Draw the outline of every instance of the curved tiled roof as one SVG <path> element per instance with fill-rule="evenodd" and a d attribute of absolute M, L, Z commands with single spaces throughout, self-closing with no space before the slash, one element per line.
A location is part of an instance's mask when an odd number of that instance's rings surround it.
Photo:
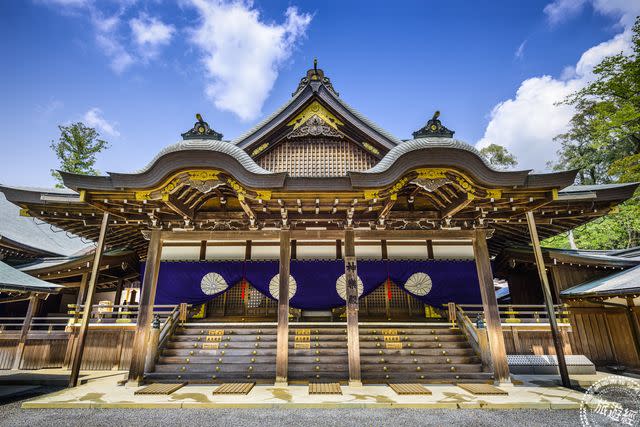
<path fill-rule="evenodd" d="M 143 173 L 149 171 L 158 160 L 166 154 L 182 151 L 191 151 L 191 150 L 219 152 L 233 157 L 248 171 L 257 174 L 272 174 L 274 173 L 260 167 L 246 152 L 232 143 L 227 141 L 195 139 L 185 140 L 166 147 L 157 154 L 144 168 L 140 169 L 137 173 Z"/>
<path fill-rule="evenodd" d="M 398 145 L 390 150 L 377 164 L 362 173 L 378 173 L 383 172 L 390 168 L 401 156 L 412 151 L 427 148 L 442 148 L 459 149 L 471 152 L 478 156 L 489 169 L 499 172 L 501 172 L 494 168 L 480 155 L 479 151 L 472 146 L 466 143 L 456 139 L 439 137 L 434 137 L 430 138 L 425 138 L 413 139 L 402 142 Z"/>

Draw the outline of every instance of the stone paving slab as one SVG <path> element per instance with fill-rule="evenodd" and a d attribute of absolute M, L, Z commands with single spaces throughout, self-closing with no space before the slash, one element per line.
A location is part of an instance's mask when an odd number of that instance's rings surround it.
<path fill-rule="evenodd" d="M 475 396 L 454 385 L 440 384 L 429 385 L 432 395 L 397 395 L 388 385 L 368 385 L 360 387 L 342 386 L 343 395 L 309 395 L 307 385 L 291 385 L 283 388 L 267 385 L 256 385 L 248 395 L 212 395 L 216 385 L 188 385 L 170 395 L 137 395 L 133 393 L 143 387 L 119 386 L 115 377 L 97 379 L 73 389 L 66 389 L 22 403 L 22 408 L 202 408 L 424 408 L 455 409 L 459 408 L 506 409 L 576 409 L 580 408 L 581 393 L 560 387 L 541 387 L 524 382 L 523 386 L 500 385 L 509 394 L 505 396 Z"/>

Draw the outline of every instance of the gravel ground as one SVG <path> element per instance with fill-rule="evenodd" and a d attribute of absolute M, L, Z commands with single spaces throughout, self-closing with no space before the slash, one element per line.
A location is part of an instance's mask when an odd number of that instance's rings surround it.
<path fill-rule="evenodd" d="M 6 403 L 0 402 L 0 426 L 27 426 L 31 427 L 44 426 L 105 426 L 112 427 L 189 425 L 194 426 L 212 425 L 219 426 L 265 427 L 278 426 L 362 426 L 442 426 L 446 425 L 479 426 L 573 426 L 580 425 L 578 411 L 568 410 L 547 411 L 543 410 L 441 410 L 407 409 L 267 409 L 214 409 L 210 410 L 190 409 L 146 409 L 134 410 L 112 409 L 20 409 L 23 399 Z"/>

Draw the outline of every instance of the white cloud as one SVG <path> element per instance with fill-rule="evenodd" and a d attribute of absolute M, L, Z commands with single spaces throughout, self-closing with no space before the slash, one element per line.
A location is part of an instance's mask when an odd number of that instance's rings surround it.
<path fill-rule="evenodd" d="M 138 18 L 131 19 L 129 23 L 132 33 L 134 41 L 139 48 L 142 56 L 146 58 L 151 58 L 158 55 L 160 47 L 169 44 L 175 32 L 175 27 L 164 23 L 155 17 L 151 17 L 145 14 L 141 14 Z"/>
<path fill-rule="evenodd" d="M 604 57 L 623 52 L 627 53 L 631 51 L 631 24 L 633 20 L 628 19 L 640 5 L 630 5 L 625 9 L 621 7 L 615 8 L 610 5 L 605 8 L 599 7 L 599 0 L 593 0 L 594 9 L 601 13 L 614 14 L 619 18 L 624 30 L 609 40 L 592 47 L 583 53 L 575 66 L 566 67 L 559 79 L 548 75 L 530 78 L 522 82 L 514 97 L 498 104 L 492 110 L 489 123 L 482 138 L 477 143 L 477 148 L 481 148 L 493 143 L 503 146 L 516 155 L 522 168 L 545 169 L 547 161 L 555 159 L 560 144 L 552 139 L 558 135 L 567 131 L 570 120 L 574 113 L 573 107 L 564 105 L 555 105 L 571 93 L 583 87 L 593 79 L 593 69 Z M 564 0 L 559 0 L 553 3 L 555 10 L 569 7 L 564 3 L 572 3 Z M 549 5 L 544 11 L 549 14 Z"/>
<path fill-rule="evenodd" d="M 104 133 L 111 136 L 116 137 L 120 137 L 120 132 L 116 128 L 116 123 L 107 121 L 102 114 L 102 112 L 99 108 L 95 107 L 90 109 L 84 114 L 83 119 L 84 122 L 87 126 L 95 128 Z"/>
<path fill-rule="evenodd" d="M 279 68 L 285 60 L 289 58 L 298 40 L 304 35 L 312 17 L 308 14 L 302 14 L 294 7 L 289 7 L 285 13 L 285 20 L 282 24 L 268 23 L 262 21 L 259 13 L 250 1 L 232 0 L 191 0 L 191 4 L 195 7 L 200 16 L 199 26 L 193 31 L 191 40 L 201 51 L 202 59 L 207 75 L 206 93 L 218 109 L 232 112 L 245 120 L 254 119 L 260 114 L 262 105 L 270 92 L 277 77 Z"/>
<path fill-rule="evenodd" d="M 545 6 L 544 11 L 548 19 L 551 24 L 557 24 L 575 15 L 581 11 L 587 0 L 556 0 Z"/>
<path fill-rule="evenodd" d="M 514 56 L 518 59 L 522 59 L 524 55 L 524 51 L 527 41 L 528 40 L 524 40 L 519 46 L 514 54 Z"/>

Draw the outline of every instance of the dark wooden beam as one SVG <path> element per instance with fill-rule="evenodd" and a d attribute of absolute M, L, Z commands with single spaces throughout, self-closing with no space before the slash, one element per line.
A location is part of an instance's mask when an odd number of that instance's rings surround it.
<path fill-rule="evenodd" d="M 466 194 L 464 194 L 451 201 L 451 203 L 445 208 L 441 210 L 441 217 L 443 218 L 452 217 L 459 212 L 465 208 L 473 201 L 473 197 L 468 197 L 470 196 Z"/>
<path fill-rule="evenodd" d="M 81 323 L 78 333 L 78 337 L 75 344 L 75 350 L 73 354 L 69 384 L 69 387 L 75 387 L 78 383 L 79 373 L 91 315 L 93 301 L 100 272 L 99 268 L 102 262 L 102 258 L 104 251 L 105 241 L 110 215 L 108 212 L 104 212 L 103 215 L 99 238 L 97 244 L 94 255 L 94 260 L 92 266 L 92 270 L 85 301 Z"/>
<path fill-rule="evenodd" d="M 434 257 L 433 241 L 431 240 L 426 240 L 427 252 L 427 258 L 432 260 Z"/>
<path fill-rule="evenodd" d="M 170 194 L 164 201 L 167 206 L 172 210 L 178 214 L 182 218 L 187 218 L 193 220 L 194 218 L 194 210 L 186 205 L 174 194 Z"/>
<path fill-rule="evenodd" d="M 200 243 L 200 248 L 199 259 L 200 261 L 204 261 L 206 260 L 207 242 L 206 240 L 201 240 Z"/>

